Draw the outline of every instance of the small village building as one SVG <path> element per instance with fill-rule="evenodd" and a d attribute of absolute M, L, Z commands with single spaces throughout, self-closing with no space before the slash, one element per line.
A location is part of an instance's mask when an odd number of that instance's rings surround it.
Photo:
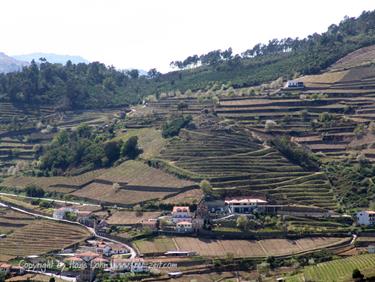
<path fill-rule="evenodd" d="M 305 87 L 303 82 L 294 80 L 289 80 L 289 82 L 288 80 L 284 86 L 284 89 L 303 89 Z"/>
<path fill-rule="evenodd" d="M 100 235 L 102 234 L 104 235 L 108 233 L 109 233 L 110 228 L 108 222 L 106 220 L 102 220 L 97 224 L 96 224 L 95 228 L 96 232 Z"/>
<path fill-rule="evenodd" d="M 94 241 L 96 242 L 91 245 L 95 246 L 95 251 L 99 254 L 103 254 L 107 256 L 111 255 L 110 254 L 110 250 L 111 250 L 110 246 L 109 246 L 105 243 L 101 241 L 98 242 Z"/>
<path fill-rule="evenodd" d="M 239 197 L 226 198 L 225 201 L 225 205 L 227 206 L 230 213 L 241 213 L 239 214 L 246 213 L 252 213 L 258 206 L 267 204 L 267 201 L 259 198 L 251 198 L 239 196 Z"/>
<path fill-rule="evenodd" d="M 73 256 L 75 257 L 70 257 L 65 259 L 64 261 L 66 265 L 67 266 L 71 268 L 82 269 L 86 267 L 86 262 L 84 262 L 81 258 L 77 257 Z"/>
<path fill-rule="evenodd" d="M 225 204 L 224 200 L 219 200 L 215 199 L 214 201 L 213 199 L 204 202 L 204 206 L 203 204 L 202 207 L 197 207 L 200 213 L 202 209 L 204 213 L 206 211 L 212 213 L 220 212 L 224 212 L 225 210 Z"/>
<path fill-rule="evenodd" d="M 372 245 L 369 245 L 367 249 L 369 254 L 375 254 L 375 245 L 371 244 Z"/>
<path fill-rule="evenodd" d="M 0 271 L 4 273 L 6 275 L 8 275 L 10 273 L 11 269 L 12 266 L 10 264 L 6 263 L 0 263 Z"/>
<path fill-rule="evenodd" d="M 183 274 L 183 273 L 179 271 L 177 272 L 169 272 L 168 275 L 170 278 L 178 278 L 182 276 Z"/>
<path fill-rule="evenodd" d="M 198 231 L 202 229 L 203 229 L 204 225 L 204 219 L 199 217 L 196 217 L 192 219 L 192 227 L 194 231 Z"/>
<path fill-rule="evenodd" d="M 14 274 L 19 275 L 23 275 L 26 271 L 24 267 L 20 266 L 18 266 L 12 265 L 11 269 L 11 273 Z"/>
<path fill-rule="evenodd" d="M 90 211 L 78 211 L 77 214 L 77 221 L 82 224 L 89 227 L 94 227 L 95 223 L 95 219 L 91 217 L 92 212 Z"/>
<path fill-rule="evenodd" d="M 190 222 L 192 221 L 192 217 L 190 212 L 190 208 L 187 206 L 174 206 L 172 212 L 172 221 L 175 223 L 182 222 Z"/>
<path fill-rule="evenodd" d="M 71 207 L 60 207 L 62 208 L 55 209 L 53 213 L 53 218 L 58 219 L 64 219 L 66 213 L 71 212 L 77 213 L 79 211 Z"/>
<path fill-rule="evenodd" d="M 109 261 L 106 259 L 99 257 L 96 258 L 92 261 L 91 266 L 95 269 L 106 269 L 109 265 Z"/>
<path fill-rule="evenodd" d="M 113 244 L 109 246 L 111 248 L 110 253 L 110 255 L 112 255 L 127 254 L 129 252 L 127 248 L 126 249 L 123 245 L 117 244 Z"/>
<path fill-rule="evenodd" d="M 192 222 L 186 221 L 181 221 L 176 223 L 176 231 L 180 233 L 189 233 L 193 232 L 193 226 Z"/>
<path fill-rule="evenodd" d="M 361 212 L 357 212 L 356 216 L 358 224 L 363 225 L 369 226 L 370 225 L 374 225 L 375 223 L 375 211 L 359 211 Z"/>

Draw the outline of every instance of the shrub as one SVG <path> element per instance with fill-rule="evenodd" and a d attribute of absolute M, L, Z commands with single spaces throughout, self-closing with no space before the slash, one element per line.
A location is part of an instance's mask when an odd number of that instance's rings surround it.
<path fill-rule="evenodd" d="M 208 195 L 212 194 L 213 191 L 212 186 L 208 180 L 202 180 L 200 183 L 200 187 L 204 193 L 204 194 L 208 194 Z"/>
<path fill-rule="evenodd" d="M 246 230 L 248 225 L 249 221 L 247 217 L 248 216 L 242 215 L 241 215 L 237 218 L 236 223 L 237 227 L 243 230 Z"/>
<path fill-rule="evenodd" d="M 173 137 L 178 135 L 181 129 L 185 127 L 192 121 L 192 117 L 189 115 L 185 117 L 183 116 L 173 117 L 165 123 L 163 124 L 162 131 L 162 136 L 165 138 Z"/>
<path fill-rule="evenodd" d="M 357 281 L 361 281 L 364 277 L 364 276 L 360 271 L 359 269 L 354 269 L 352 274 L 352 278 L 356 280 Z"/>
<path fill-rule="evenodd" d="M 267 120 L 265 123 L 265 129 L 268 133 L 269 132 L 276 128 L 277 127 L 277 123 L 275 121 L 271 120 Z"/>
<path fill-rule="evenodd" d="M 115 162 L 115 161 L 119 159 L 120 155 L 121 144 L 119 142 L 115 141 L 109 141 L 111 142 L 106 142 L 104 145 L 104 152 L 106 157 L 107 157 L 109 164 L 111 164 Z"/>
<path fill-rule="evenodd" d="M 45 193 L 45 191 L 39 187 L 36 186 L 32 184 L 30 185 L 28 185 L 25 190 L 27 196 L 32 197 L 40 197 L 38 198 L 44 197 Z"/>
<path fill-rule="evenodd" d="M 121 156 L 126 157 L 127 157 L 130 159 L 134 159 L 143 151 L 139 148 L 138 147 L 138 137 L 136 136 L 131 136 L 121 147 Z"/>
<path fill-rule="evenodd" d="M 319 164 L 315 156 L 307 151 L 303 148 L 290 141 L 286 136 L 274 138 L 270 143 L 275 146 L 284 156 L 294 163 L 299 165 L 308 170 L 316 171 L 319 170 Z"/>

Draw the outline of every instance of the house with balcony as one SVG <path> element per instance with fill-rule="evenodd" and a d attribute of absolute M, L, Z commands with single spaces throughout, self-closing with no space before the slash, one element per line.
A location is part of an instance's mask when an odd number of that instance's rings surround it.
<path fill-rule="evenodd" d="M 192 216 L 190 210 L 191 209 L 187 206 L 174 206 L 172 212 L 172 219 L 173 223 L 177 224 L 179 222 L 192 222 Z"/>

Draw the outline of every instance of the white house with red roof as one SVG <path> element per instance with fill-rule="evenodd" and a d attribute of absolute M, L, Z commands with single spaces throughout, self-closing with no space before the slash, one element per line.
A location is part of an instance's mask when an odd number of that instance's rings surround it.
<path fill-rule="evenodd" d="M 375 223 L 375 211 L 359 211 L 361 212 L 357 212 L 356 216 L 357 220 L 357 223 L 361 225 L 374 225 Z"/>
<path fill-rule="evenodd" d="M 231 213 L 250 213 L 260 205 L 264 205 L 267 204 L 267 201 L 263 199 L 257 198 L 253 198 L 242 196 L 237 197 L 226 198 L 225 200 L 225 204 L 228 208 Z"/>
<path fill-rule="evenodd" d="M 174 206 L 172 212 L 172 220 L 174 223 L 183 222 L 191 222 L 192 220 L 192 216 L 190 212 L 190 208 L 187 206 Z"/>

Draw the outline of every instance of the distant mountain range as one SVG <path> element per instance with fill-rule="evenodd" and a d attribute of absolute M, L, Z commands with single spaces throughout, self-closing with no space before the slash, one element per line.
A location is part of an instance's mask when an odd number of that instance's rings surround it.
<path fill-rule="evenodd" d="M 25 66 L 29 64 L 27 61 L 18 60 L 12 57 L 8 56 L 2 52 L 0 52 L 0 73 L 5 73 L 19 71 L 21 70 L 23 66 Z"/>
<path fill-rule="evenodd" d="M 84 63 L 89 63 L 91 62 L 80 56 L 63 55 L 50 53 L 40 53 L 42 52 L 19 55 L 9 56 L 2 52 L 0 52 L 0 73 L 6 73 L 18 71 L 22 70 L 22 67 L 29 65 L 32 60 L 38 63 L 40 58 L 45 58 L 48 62 L 53 63 L 65 64 L 69 59 L 73 64 Z M 139 76 L 147 76 L 147 71 L 139 69 Z M 133 68 L 125 69 L 122 71 L 128 71 Z"/>
<path fill-rule="evenodd" d="M 40 58 L 45 58 L 48 62 L 52 63 L 56 63 L 65 64 L 69 59 L 72 63 L 76 64 L 81 63 L 89 63 L 89 61 L 80 56 L 63 55 L 50 53 L 30 53 L 32 54 L 17 55 L 12 57 L 14 58 L 21 61 L 32 62 L 30 61 L 34 60 L 38 62 Z"/>

